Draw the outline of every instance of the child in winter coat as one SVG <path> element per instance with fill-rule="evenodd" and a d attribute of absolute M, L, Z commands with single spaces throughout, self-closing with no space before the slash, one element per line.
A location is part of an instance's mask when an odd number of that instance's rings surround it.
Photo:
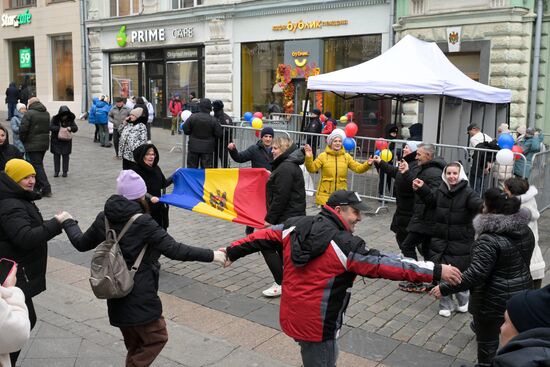
<path fill-rule="evenodd" d="M 427 205 L 434 208 L 434 227 L 427 260 L 437 263 L 453 265 L 463 271 L 469 266 L 471 249 L 474 239 L 473 219 L 480 211 L 482 204 L 482 200 L 470 186 L 462 165 L 458 162 L 452 162 L 445 167 L 442 174 L 442 183 L 436 190 L 431 191 L 420 178 L 413 180 L 413 188 Z M 455 308 L 451 294 L 440 299 L 439 316 L 449 317 Z M 463 313 L 468 311 L 469 290 L 464 290 L 456 294 L 458 304 L 457 311 Z"/>
<path fill-rule="evenodd" d="M 542 280 L 545 274 L 545 262 L 540 248 L 538 243 L 539 239 L 538 226 L 537 222 L 540 216 L 535 198 L 538 193 L 537 189 L 534 185 L 529 186 L 528 181 L 522 178 L 516 177 L 508 178 L 504 183 L 504 191 L 510 196 L 514 196 L 519 198 L 521 202 L 521 208 L 525 208 L 529 210 L 531 214 L 531 219 L 529 223 L 529 227 L 533 232 L 535 240 L 535 245 L 530 263 L 530 269 L 533 280 L 533 289 L 540 289 L 542 284 Z"/>
<path fill-rule="evenodd" d="M 371 166 L 368 161 L 361 163 L 355 161 L 351 155 L 344 150 L 342 144 L 345 137 L 345 132 L 341 129 L 334 129 L 332 133 L 327 137 L 327 146 L 324 151 L 315 160 L 312 147 L 306 144 L 304 148 L 305 154 L 305 166 L 309 173 L 314 173 L 321 169 L 321 176 L 317 190 L 316 197 L 316 205 L 324 205 L 333 192 L 339 190 L 347 190 L 347 182 L 348 168 L 357 173 L 363 173 L 369 170 Z"/>

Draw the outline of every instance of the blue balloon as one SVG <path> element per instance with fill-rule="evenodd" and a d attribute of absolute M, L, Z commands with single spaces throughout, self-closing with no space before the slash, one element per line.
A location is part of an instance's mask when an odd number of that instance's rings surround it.
<path fill-rule="evenodd" d="M 346 137 L 343 142 L 343 144 L 344 148 L 348 151 L 353 151 L 355 148 L 356 144 L 355 139 L 347 137 Z"/>
<path fill-rule="evenodd" d="M 512 135 L 510 134 L 502 134 L 498 139 L 498 144 L 501 149 L 510 149 L 513 147 L 514 143 L 514 139 Z"/>
<path fill-rule="evenodd" d="M 381 152 L 380 150 L 376 150 L 374 153 L 375 156 L 380 156 Z"/>
<path fill-rule="evenodd" d="M 253 113 L 251 112 L 245 112 L 244 117 L 245 120 L 250 122 L 253 118 Z"/>
<path fill-rule="evenodd" d="M 183 130 L 184 124 L 184 123 L 183 121 L 180 125 L 180 130 Z"/>

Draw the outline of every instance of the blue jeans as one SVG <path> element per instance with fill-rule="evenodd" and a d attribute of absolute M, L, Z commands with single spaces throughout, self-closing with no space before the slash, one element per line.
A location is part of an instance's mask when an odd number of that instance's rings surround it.
<path fill-rule="evenodd" d="M 16 108 L 16 103 L 8 103 L 8 117 L 11 121 L 11 119 L 14 115 L 14 112 Z"/>
<path fill-rule="evenodd" d="M 316 342 L 298 341 L 301 349 L 301 352 L 303 367 L 335 367 L 338 356 L 338 347 L 335 339 L 331 339 L 323 342 Z"/>

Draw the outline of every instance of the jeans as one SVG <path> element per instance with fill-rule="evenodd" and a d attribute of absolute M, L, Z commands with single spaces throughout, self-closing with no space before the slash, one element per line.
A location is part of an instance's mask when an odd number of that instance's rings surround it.
<path fill-rule="evenodd" d="M 151 131 L 152 123 L 148 123 L 146 124 L 147 134 L 147 140 L 150 141 L 151 139 Z"/>
<path fill-rule="evenodd" d="M 116 128 L 113 131 L 113 142 L 115 151 L 117 158 L 119 155 L 119 146 L 120 134 Z"/>
<path fill-rule="evenodd" d="M 46 151 L 34 151 L 32 152 L 27 152 L 27 154 L 31 164 L 32 164 L 36 171 L 36 188 L 35 186 L 36 192 L 40 190 L 43 194 L 46 193 L 51 193 L 51 187 L 46 174 L 44 167 L 43 161 Z"/>
<path fill-rule="evenodd" d="M 70 155 L 68 154 L 61 155 L 57 154 L 53 154 L 54 164 L 54 173 L 59 175 L 61 163 L 61 159 L 62 157 L 63 167 L 63 174 L 67 174 L 69 167 L 69 159 Z"/>
<path fill-rule="evenodd" d="M 187 168 L 199 168 L 199 164 L 201 169 L 209 168 L 213 168 L 213 153 L 202 153 L 188 152 L 187 161 Z"/>
<path fill-rule="evenodd" d="M 300 345 L 303 367 L 335 367 L 338 356 L 338 347 L 335 339 L 331 339 L 323 342 L 314 342 L 298 341 L 299 346 Z"/>
<path fill-rule="evenodd" d="M 108 146 L 109 144 L 109 136 L 108 125 L 106 124 L 102 125 L 97 125 L 95 126 L 99 126 L 99 139 L 101 146 Z"/>
<path fill-rule="evenodd" d="M 127 327 L 119 327 L 123 336 L 125 345 L 127 349 L 126 366 L 130 366 L 141 367 L 150 366 L 163 349 L 168 340 L 168 335 L 165 321 L 162 316 L 157 320 L 147 324 Z"/>
<path fill-rule="evenodd" d="M 453 296 L 452 294 L 447 296 L 442 296 L 440 300 L 439 307 L 440 310 L 448 310 L 452 311 L 454 308 Z M 467 290 L 465 291 L 456 293 L 454 296 L 457 300 L 458 306 L 462 306 L 466 305 L 469 301 L 469 291 Z"/>
<path fill-rule="evenodd" d="M 11 119 L 14 115 L 14 114 L 16 107 L 16 103 L 8 103 L 8 117 L 11 121 Z"/>

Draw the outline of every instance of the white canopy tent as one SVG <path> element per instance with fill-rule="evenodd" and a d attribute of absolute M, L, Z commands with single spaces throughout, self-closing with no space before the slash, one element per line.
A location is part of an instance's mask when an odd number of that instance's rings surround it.
<path fill-rule="evenodd" d="M 408 34 L 390 49 L 374 59 L 352 67 L 328 73 L 310 77 L 307 82 L 308 91 L 330 91 L 338 94 L 363 95 L 376 95 L 403 100 L 423 97 L 425 103 L 424 112 L 424 141 L 440 142 L 445 140 L 441 134 L 441 127 L 443 97 L 447 96 L 485 104 L 506 104 L 505 111 L 513 96 L 510 90 L 492 87 L 475 81 L 464 74 L 450 62 L 436 43 L 422 41 Z M 490 111 L 489 115 L 494 115 L 495 125 L 497 119 L 503 119 L 503 113 L 493 106 L 494 111 Z M 471 108 L 469 122 L 479 114 Z M 482 126 L 488 117 L 483 104 Z M 459 111 L 458 115 L 464 117 L 464 111 Z M 446 129 L 453 130 L 452 134 L 445 133 L 446 136 L 454 135 L 454 129 Z M 490 132 L 492 127 L 485 126 Z M 408 96 L 414 98 L 402 98 Z"/>

